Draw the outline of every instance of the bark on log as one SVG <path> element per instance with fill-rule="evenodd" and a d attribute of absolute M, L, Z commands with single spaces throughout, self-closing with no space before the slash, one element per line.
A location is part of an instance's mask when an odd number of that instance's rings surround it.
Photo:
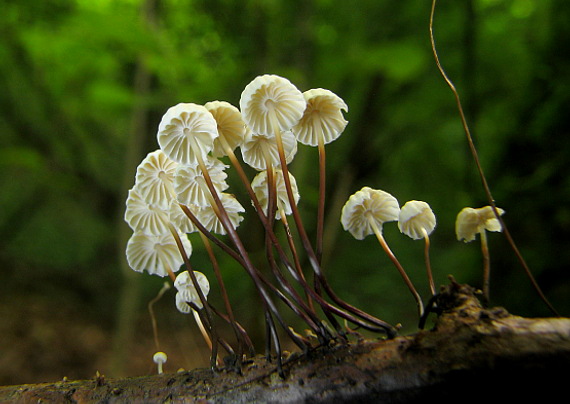
<path fill-rule="evenodd" d="M 457 284 L 453 281 L 437 297 L 438 315 L 435 328 L 388 340 L 361 340 L 317 348 L 308 355 L 292 354 L 285 361 L 286 378 L 279 377 L 273 364 L 260 357 L 244 363 L 242 375 L 230 370 L 213 371 L 202 369 L 179 373 L 111 380 L 100 377 L 90 380 L 0 387 L 0 401 L 29 403 L 48 402 L 108 403 L 123 402 L 222 403 L 345 403 L 410 403 L 428 400 L 440 402 L 509 401 L 524 399 L 525 403 L 538 398 L 549 401 L 567 396 L 568 369 L 570 364 L 570 318 L 529 319 L 512 315 L 500 308 L 483 309 L 470 286 Z"/>

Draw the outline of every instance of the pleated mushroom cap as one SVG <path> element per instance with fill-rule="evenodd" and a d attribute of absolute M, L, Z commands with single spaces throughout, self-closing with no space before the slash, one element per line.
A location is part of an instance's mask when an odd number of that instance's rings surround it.
<path fill-rule="evenodd" d="M 472 241 L 477 237 L 475 236 L 483 231 L 499 232 L 502 231 L 501 225 L 498 219 L 497 219 L 491 206 L 486 206 L 484 207 L 475 209 L 475 208 L 466 207 L 460 211 L 457 217 L 455 226 L 457 239 L 460 241 L 468 242 Z M 499 215 L 503 215 L 505 210 L 497 208 Z"/>
<path fill-rule="evenodd" d="M 218 137 L 217 124 L 211 113 L 203 106 L 192 103 L 180 103 L 170 108 L 169 108 L 162 118 L 158 130 L 157 139 L 160 147 L 169 158 L 181 164 L 188 165 L 196 165 L 198 161 L 197 154 L 204 160 L 208 153 L 212 150 L 215 138 Z"/>
<path fill-rule="evenodd" d="M 280 162 L 276 140 L 273 135 L 267 135 L 250 133 L 246 137 L 241 147 L 241 151 L 244 162 L 254 169 L 261 171 L 267 169 L 266 153 L 272 167 L 280 167 Z M 282 133 L 282 142 L 287 164 L 291 163 L 297 151 L 297 140 L 291 131 L 286 131 Z"/>
<path fill-rule="evenodd" d="M 163 277 L 168 275 L 168 268 L 173 272 L 177 272 L 183 263 L 181 255 L 173 236 L 169 233 L 158 235 L 152 235 L 141 232 L 134 232 L 127 244 L 126 253 L 128 263 L 131 268 L 138 272 L 146 271 L 151 274 L 157 275 Z M 189 256 L 193 250 L 191 244 L 186 235 L 180 234 L 185 252 Z"/>
<path fill-rule="evenodd" d="M 200 207 L 194 213 L 200 223 L 209 231 L 216 234 L 222 235 L 226 235 L 226 230 L 222 223 L 219 219 L 214 209 L 210 206 Z M 243 207 L 235 197 L 234 195 L 226 193 L 220 193 L 219 196 L 223 206 L 234 229 L 235 230 L 244 218 L 239 214 L 245 211 Z"/>
<path fill-rule="evenodd" d="M 216 121 L 219 136 L 214 141 L 212 155 L 215 157 L 222 157 L 227 154 L 225 148 L 222 143 L 223 139 L 232 151 L 243 143 L 245 137 L 248 132 L 248 128 L 243 119 L 241 113 L 238 108 L 225 101 L 212 101 L 203 105 L 211 113 Z"/>
<path fill-rule="evenodd" d="M 305 91 L 303 95 L 307 103 L 302 119 L 291 129 L 300 143 L 311 146 L 318 146 L 320 136 L 323 140 L 323 144 L 327 144 L 337 139 L 344 130 L 348 122 L 344 117 L 342 111 L 348 111 L 348 107 L 342 99 L 329 90 L 319 88 Z"/>
<path fill-rule="evenodd" d="M 162 150 L 159 149 L 152 152 L 148 153 L 138 166 L 136 171 L 135 182 L 142 198 L 150 204 L 164 207 L 168 206 L 170 201 L 173 197 L 172 192 L 172 184 L 176 168 L 178 164 L 169 158 Z"/>
<path fill-rule="evenodd" d="M 424 238 L 426 233 L 428 235 L 432 233 L 436 225 L 436 217 L 429 205 L 426 202 L 413 200 L 405 203 L 402 207 L 399 214 L 398 225 L 401 232 L 406 235 L 415 240 Z"/>
<path fill-rule="evenodd" d="M 199 309 L 203 308 L 201 300 L 188 271 L 182 271 L 175 279 L 174 285 L 177 290 L 176 299 L 176 305 L 179 311 L 185 313 L 189 313 L 192 309 L 188 303 L 194 303 Z M 206 298 L 210 290 L 210 285 L 206 276 L 201 272 L 197 271 L 193 271 L 200 289 Z"/>
<path fill-rule="evenodd" d="M 128 193 L 125 212 L 124 219 L 133 231 L 139 231 L 149 234 L 158 235 L 169 232 L 169 215 L 168 210 L 161 205 L 147 203 L 142 197 L 139 191 L 139 186 L 135 185 Z"/>
<path fill-rule="evenodd" d="M 253 132 L 268 135 L 274 135 L 274 129 L 271 120 L 273 115 L 279 129 L 282 131 L 290 130 L 302 117 L 306 106 L 306 101 L 301 92 L 288 79 L 275 75 L 263 75 L 257 77 L 248 84 L 243 91 L 240 98 L 240 108 L 244 121 Z"/>
<path fill-rule="evenodd" d="M 205 178 L 200 167 L 193 165 L 179 165 L 174 176 L 174 191 L 179 202 L 186 205 L 194 204 L 200 206 L 205 206 L 209 205 L 209 196 L 210 192 L 207 187 Z M 225 190 L 229 187 L 226 181 L 227 175 L 225 171 L 227 166 L 217 159 L 208 156 L 204 161 L 209 175 L 215 188 L 220 192 Z"/>
<path fill-rule="evenodd" d="M 267 215 L 268 201 L 268 196 L 267 171 L 260 171 L 254 178 L 251 184 L 253 190 L 261 206 Z M 281 207 L 286 215 L 292 214 L 292 209 L 289 200 L 282 169 L 275 169 L 276 193 L 278 207 Z M 289 177 L 294 197 L 295 204 L 299 202 L 300 197 L 296 181 L 293 175 L 289 171 Z M 277 209 L 275 217 L 278 221 L 281 219 L 280 209 Z"/>
<path fill-rule="evenodd" d="M 369 187 L 364 187 L 349 198 L 342 210 L 341 215 L 341 222 L 345 230 L 350 232 L 358 241 L 375 232 L 370 222 L 373 221 L 382 230 L 382 223 L 398 220 L 400 208 L 397 199 L 385 191 L 373 189 Z"/>

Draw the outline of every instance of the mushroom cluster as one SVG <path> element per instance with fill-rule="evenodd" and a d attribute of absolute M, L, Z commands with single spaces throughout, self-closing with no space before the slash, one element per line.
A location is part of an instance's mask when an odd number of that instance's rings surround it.
<path fill-rule="evenodd" d="M 216 100 L 200 105 L 193 103 L 179 103 L 167 109 L 158 126 L 157 135 L 158 149 L 148 153 L 136 169 L 135 182 L 127 195 L 124 219 L 134 232 L 126 246 L 127 262 L 133 270 L 170 279 L 176 291 L 174 304 L 181 313 L 192 314 L 210 350 L 211 367 L 216 370 L 221 362 L 218 353 L 219 348 L 232 356 L 238 368 L 247 355 L 255 355 L 255 349 L 246 331 L 234 314 L 217 256 L 220 251 L 236 261 L 253 283 L 263 312 L 267 331 L 267 355 L 275 356 L 278 371 L 282 374 L 282 338 L 284 334 L 305 353 L 317 342 L 324 345 L 332 340 L 346 340 L 353 331 L 349 325 L 393 338 L 398 331 L 395 327 L 345 301 L 336 294 L 325 276 L 322 265 L 326 171 L 325 146 L 340 137 L 348 123 L 343 114 L 349 112 L 346 103 L 330 90 L 318 88 L 302 92 L 286 78 L 267 74 L 255 78 L 243 89 L 238 106 Z M 411 200 L 401 207 L 395 197 L 384 191 L 364 187 L 351 196 L 342 210 L 341 221 L 343 227 L 359 240 L 373 233 L 402 276 L 416 301 L 419 315 L 423 316 L 423 303 L 411 280 L 385 240 L 382 230 L 384 223 L 397 222 L 401 232 L 413 239 L 425 240 L 425 262 L 432 296 L 435 290 L 429 257 L 430 236 L 436 225 L 435 216 L 426 202 Z M 315 242 L 309 238 L 298 208 L 301 199 L 297 182 L 289 167 L 301 146 L 318 147 L 319 187 Z M 238 231 L 248 206 L 253 205 L 253 213 L 262 226 L 266 242 L 265 260 L 252 259 Z M 484 230 L 496 231 L 491 219 L 487 218 L 485 224 L 471 222 L 459 225 L 462 238 L 469 242 L 475 232 L 484 235 Z M 234 168 L 249 199 L 241 202 L 230 190 L 227 169 Z M 211 264 L 197 270 L 193 268 L 193 243 L 202 242 Z M 281 312 L 284 307 L 299 317 L 309 338 L 296 331 Z M 224 309 L 216 308 L 207 298 L 211 289 L 222 298 Z M 231 326 L 235 339 L 234 344 L 216 330 L 221 326 Z M 166 357 L 156 344 L 158 352 L 154 359 L 161 373 Z M 249 179 L 247 171 L 256 173 Z M 208 276 L 217 282 L 211 285 Z"/>

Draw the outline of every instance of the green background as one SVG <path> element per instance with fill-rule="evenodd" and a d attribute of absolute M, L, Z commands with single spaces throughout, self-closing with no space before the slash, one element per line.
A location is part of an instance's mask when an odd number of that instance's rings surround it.
<path fill-rule="evenodd" d="M 157 125 L 167 108 L 180 102 L 227 101 L 237 106 L 242 89 L 257 75 L 271 73 L 287 77 L 302 91 L 320 86 L 336 93 L 349 105 L 348 126 L 341 137 L 327 147 L 327 209 L 325 271 L 336 292 L 349 302 L 393 324 L 401 323 L 403 334 L 418 329 L 414 299 L 373 236 L 359 242 L 341 229 L 339 212 L 349 195 L 366 185 L 392 193 L 401 204 L 413 199 L 429 202 L 439 221 L 432 238 L 431 258 L 437 285 L 447 284 L 450 273 L 460 282 L 480 287 L 482 266 L 479 241 L 466 244 L 455 240 L 454 219 L 463 206 L 480 207 L 488 204 L 466 143 L 455 100 L 436 68 L 429 40 L 430 1 L 232 0 L 57 0 L 41 1 L 4 1 L 0 19 L 0 385 L 92 377 L 97 370 L 109 377 L 152 373 L 154 346 L 147 306 L 165 280 L 128 269 L 123 251 L 131 231 L 123 221 L 125 195 L 133 184 L 136 166 L 148 152 L 155 150 Z M 434 32 L 440 60 L 459 91 L 490 187 L 513 237 L 546 296 L 562 315 L 569 314 L 570 210 L 570 142 L 569 133 L 570 69 L 567 49 L 570 42 L 570 3 L 562 0 L 469 0 L 437 2 Z M 502 234 L 489 234 L 492 267 L 491 303 L 523 316 L 548 316 L 552 314 L 538 297 Z M 155 305 L 161 347 L 169 356 L 166 371 L 208 365 L 208 351 L 191 318 L 176 311 L 172 289 Z M 243 270 L 217 250 L 236 315 L 263 353 L 264 327 L 256 292 Z M 301 145 L 290 168 L 301 188 L 300 208 L 309 234 L 314 237 L 318 184 L 317 151 Z M 385 238 L 424 298 L 428 298 L 422 243 L 400 235 L 395 222 L 384 225 Z M 263 237 L 234 171 L 228 170 L 231 189 L 249 210 L 239 230 L 257 264 L 263 268 Z M 209 262 L 198 238 L 194 238 L 193 265 L 211 276 L 211 301 L 221 307 Z M 292 324 L 296 319 L 284 310 Z"/>

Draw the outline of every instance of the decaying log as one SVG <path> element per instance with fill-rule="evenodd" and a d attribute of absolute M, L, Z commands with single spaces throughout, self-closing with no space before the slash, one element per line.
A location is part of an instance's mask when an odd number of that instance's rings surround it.
<path fill-rule="evenodd" d="M 438 402 L 469 402 L 480 401 L 497 402 L 502 399 L 512 402 L 523 399 L 525 403 L 536 398 L 548 401 L 566 397 L 570 360 L 570 318 L 529 319 L 512 315 L 500 308 L 483 309 L 471 287 L 457 284 L 453 281 L 443 289 L 435 301 L 438 312 L 435 327 L 389 340 L 380 339 L 374 340 L 364 339 L 317 348 L 307 355 L 291 354 L 285 360 L 286 377 L 282 378 L 277 374 L 275 365 L 260 357 L 245 363 L 241 375 L 231 370 L 212 371 L 204 369 L 168 374 L 111 380 L 102 376 L 89 380 L 1 387 L 0 402 L 67 402 L 90 403 L 94 402 L 253 403 L 281 402 L 288 403 L 356 402 L 363 403 L 410 403 L 428 400 Z"/>

